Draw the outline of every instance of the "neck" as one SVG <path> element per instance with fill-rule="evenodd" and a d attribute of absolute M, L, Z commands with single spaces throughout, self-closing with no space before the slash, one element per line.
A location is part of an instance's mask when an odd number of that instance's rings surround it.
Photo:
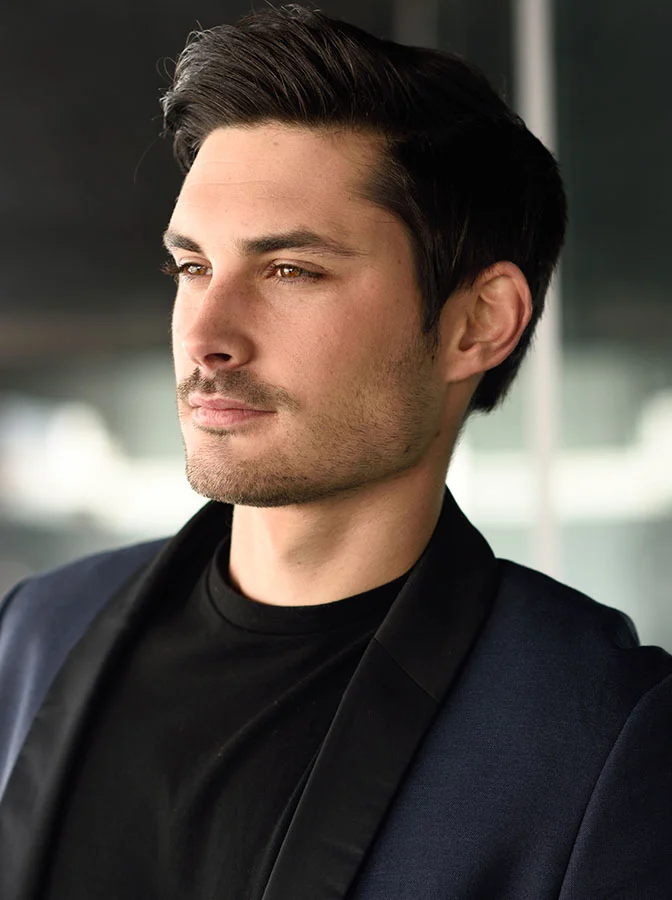
<path fill-rule="evenodd" d="M 229 577 L 235 588 L 245 596 L 263 603 L 286 606 L 314 605 L 331 602 L 367 591 L 400 577 L 412 567 L 428 544 L 439 517 L 445 489 L 444 476 L 422 479 L 417 472 L 400 476 L 393 482 L 384 482 L 310 504 L 271 508 L 236 506 L 233 514 Z"/>

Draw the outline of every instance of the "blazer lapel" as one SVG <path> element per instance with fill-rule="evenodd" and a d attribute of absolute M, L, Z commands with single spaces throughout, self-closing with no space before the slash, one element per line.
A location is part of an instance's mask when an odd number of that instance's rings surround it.
<path fill-rule="evenodd" d="M 346 690 L 305 787 L 268 880 L 262 900 L 342 900 L 348 892 L 401 781 L 490 610 L 496 589 L 497 564 L 487 543 L 462 514 L 447 490 L 442 512 L 431 540 L 365 653 Z"/>
<path fill-rule="evenodd" d="M 0 881 L 2 896 L 12 900 L 34 900 L 37 896 L 52 843 L 52 836 L 64 790 L 99 689 L 151 609 L 153 600 L 159 601 L 168 592 L 189 591 L 230 524 L 232 506 L 211 502 L 205 505 L 159 553 L 147 569 L 115 595 L 106 605 L 71 653 L 45 697 L 13 769 L 0 809 Z"/>

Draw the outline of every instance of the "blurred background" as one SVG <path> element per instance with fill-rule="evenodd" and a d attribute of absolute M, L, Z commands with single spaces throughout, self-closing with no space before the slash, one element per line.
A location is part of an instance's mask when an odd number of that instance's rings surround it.
<path fill-rule="evenodd" d="M 448 480 L 463 508 L 489 539 L 497 554 L 541 569 L 633 617 L 643 641 L 672 648 L 672 314 L 668 271 L 672 194 L 672 107 L 669 97 L 669 35 L 672 31 L 672 5 L 650 0 L 364 0 L 324 0 L 319 7 L 383 37 L 451 49 L 479 65 L 497 88 L 559 156 L 569 195 L 570 229 L 549 315 L 531 358 L 501 411 L 472 419 L 458 450 Z M 0 595 L 25 576 L 99 550 L 173 533 L 206 501 L 192 492 L 184 476 L 183 450 L 176 414 L 169 334 L 173 284 L 158 272 L 164 256 L 159 242 L 181 182 L 168 145 L 161 141 L 158 98 L 189 31 L 233 20 L 250 9 L 250 0 L 118 0 L 113 4 L 42 0 L 30 5 L 30 24 L 19 4 L 5 4 L 0 15 L 0 65 L 3 89 L 0 176 L 2 278 L 0 282 Z"/>

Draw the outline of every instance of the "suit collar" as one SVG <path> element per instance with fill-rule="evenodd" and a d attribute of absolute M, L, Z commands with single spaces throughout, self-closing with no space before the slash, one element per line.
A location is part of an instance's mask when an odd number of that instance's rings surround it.
<path fill-rule="evenodd" d="M 364 654 L 346 690 L 324 742 L 306 782 L 277 859 L 269 864 L 270 872 L 263 900 L 343 900 L 411 761 L 487 615 L 494 595 L 496 566 L 492 552 L 446 491 L 441 514 L 431 539 Z M 144 574 L 113 596 L 69 656 L 39 710 L 10 779 L 0 813 L 0 867 L 7 894 L 15 900 L 36 900 L 45 868 L 60 804 L 76 759 L 76 751 L 102 685 L 134 635 L 166 591 L 190 591 L 231 521 L 233 506 L 211 502 L 205 505 L 162 550 Z"/>

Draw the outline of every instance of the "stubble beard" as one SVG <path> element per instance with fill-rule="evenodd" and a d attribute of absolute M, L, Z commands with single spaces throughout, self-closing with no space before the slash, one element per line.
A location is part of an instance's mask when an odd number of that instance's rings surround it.
<path fill-rule="evenodd" d="M 277 507 L 312 503 L 353 493 L 365 486 L 398 476 L 419 463 L 439 429 L 440 401 L 432 381 L 433 347 L 424 335 L 419 334 L 401 356 L 388 360 L 359 385 L 358 389 L 313 417 L 309 428 L 290 436 L 262 457 L 246 459 L 236 452 L 237 435 L 223 429 L 212 432 L 209 444 L 190 454 L 185 440 L 186 477 L 193 490 L 200 495 L 224 503 L 257 507 Z"/>

